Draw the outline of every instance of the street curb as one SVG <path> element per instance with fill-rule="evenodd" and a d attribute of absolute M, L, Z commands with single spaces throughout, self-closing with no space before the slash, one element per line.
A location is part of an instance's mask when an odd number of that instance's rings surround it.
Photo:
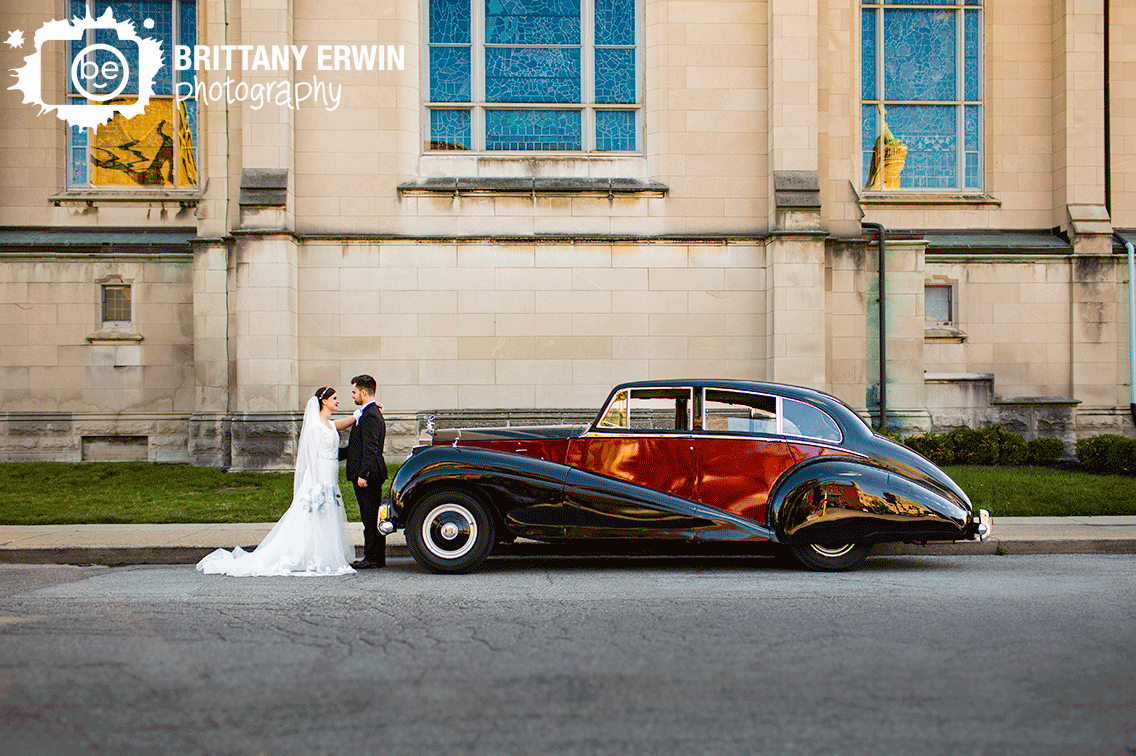
<path fill-rule="evenodd" d="M 878 544 L 871 553 L 877 556 L 926 556 L 1080 554 L 1136 554 L 1136 540 L 1117 539 L 1077 540 L 1019 540 L 1005 541 L 993 538 L 983 542 L 938 543 L 924 546 L 898 543 Z M 122 566 L 135 565 L 192 565 L 216 549 L 208 547 L 62 547 L 50 548 L 0 549 L 0 564 L 53 564 Z M 768 556 L 769 549 L 723 546 L 648 548 L 641 546 L 594 548 L 570 548 L 560 545 L 530 542 L 499 545 L 494 555 L 532 558 L 578 556 L 582 557 L 663 556 L 738 557 Z M 405 557 L 411 555 L 408 547 L 402 544 L 387 546 L 387 557 Z M 254 550 L 256 543 L 242 547 L 249 551 Z"/>

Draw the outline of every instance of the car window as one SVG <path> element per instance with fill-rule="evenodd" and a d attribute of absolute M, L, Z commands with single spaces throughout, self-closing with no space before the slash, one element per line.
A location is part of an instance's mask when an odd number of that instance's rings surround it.
<path fill-rule="evenodd" d="M 784 416 L 784 430 L 786 434 L 797 435 L 829 441 L 838 442 L 843 438 L 839 426 L 827 413 L 811 405 L 793 399 L 784 399 L 782 404 Z"/>
<path fill-rule="evenodd" d="M 625 390 L 618 392 L 597 424 L 597 428 L 614 429 L 676 431 L 689 431 L 692 389 L 687 388 L 651 388 Z"/>
<path fill-rule="evenodd" d="M 713 389 L 705 389 L 703 430 L 714 432 L 749 433 L 762 433 L 773 434 L 777 433 L 776 398 L 771 396 Z"/>

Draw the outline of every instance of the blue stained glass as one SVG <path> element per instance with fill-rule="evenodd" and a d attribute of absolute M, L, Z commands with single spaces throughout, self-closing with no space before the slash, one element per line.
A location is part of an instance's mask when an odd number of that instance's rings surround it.
<path fill-rule="evenodd" d="M 635 45 L 634 5 L 636 0 L 595 0 L 595 45 Z"/>
<path fill-rule="evenodd" d="M 469 102 L 471 97 L 470 70 L 470 49 L 466 47 L 431 47 L 429 51 L 430 59 L 430 97 L 432 102 Z"/>
<path fill-rule="evenodd" d="M 954 13 L 949 11 L 910 9 L 888 9 L 884 17 L 884 98 L 891 100 L 923 101 L 928 100 L 954 100 L 956 96 L 956 26 Z"/>
<path fill-rule="evenodd" d="M 982 0 L 965 0 L 965 5 L 972 6 L 978 6 L 982 5 Z"/>
<path fill-rule="evenodd" d="M 534 151 L 578 151 L 582 149 L 581 136 L 581 112 L 577 110 L 487 110 L 486 115 L 486 150 Z"/>
<path fill-rule="evenodd" d="M 634 151 L 636 147 L 636 111 L 596 111 L 596 150 L 601 151 Z"/>
<path fill-rule="evenodd" d="M 890 5 L 923 5 L 927 6 L 948 5 L 954 5 L 958 4 L 958 0 L 884 0 L 885 4 Z"/>
<path fill-rule="evenodd" d="M 861 31 L 862 47 L 862 100 L 877 100 L 877 10 L 863 10 L 862 15 L 862 27 Z"/>
<path fill-rule="evenodd" d="M 196 45 L 196 28 L 197 24 L 196 13 L 196 0 L 180 0 L 179 11 L 179 35 L 177 44 L 191 46 Z M 196 74 L 193 68 L 175 72 L 179 81 L 183 81 L 196 84 Z"/>
<path fill-rule="evenodd" d="M 88 43 L 86 37 L 81 39 L 73 40 L 69 42 L 66 64 L 68 68 L 64 73 L 64 77 L 66 84 L 66 92 L 74 95 L 77 91 L 70 75 L 69 68 L 73 60 Z M 83 18 L 86 14 L 86 5 L 84 0 L 71 0 L 67 5 L 68 18 Z M 74 104 L 82 104 L 77 102 Z"/>
<path fill-rule="evenodd" d="M 875 105 L 862 105 L 862 152 L 863 158 L 862 173 L 863 181 L 865 186 L 869 178 L 872 153 L 877 136 L 878 126 L 878 111 Z"/>
<path fill-rule="evenodd" d="M 978 150 L 979 140 L 979 133 L 981 109 L 980 106 L 965 106 L 964 113 L 964 130 L 965 140 L 964 145 L 966 150 Z"/>
<path fill-rule="evenodd" d="M 964 146 L 966 163 L 965 167 L 966 189 L 980 189 L 982 185 L 980 173 L 980 141 L 981 119 L 981 106 L 964 106 Z"/>
<path fill-rule="evenodd" d="M 981 44 L 980 23 L 980 11 L 968 10 L 965 14 L 964 30 L 965 38 L 965 99 L 971 101 L 980 100 L 979 64 L 979 49 Z"/>
<path fill-rule="evenodd" d="M 427 150 L 471 150 L 471 115 L 469 110 L 453 110 L 431 109 L 430 114 L 430 137 Z"/>
<path fill-rule="evenodd" d="M 196 99 L 190 99 L 179 103 L 184 110 L 185 123 L 191 134 L 193 143 L 193 152 L 196 162 L 196 156 L 199 155 L 198 148 L 198 114 L 197 109 L 198 105 Z"/>
<path fill-rule="evenodd" d="M 72 148 L 72 155 L 70 181 L 70 185 L 75 186 L 88 186 L 88 166 L 87 153 L 85 148 Z"/>
<path fill-rule="evenodd" d="M 947 105 L 892 105 L 887 112 L 888 124 L 893 134 L 907 146 L 906 161 L 900 177 L 900 185 L 904 188 L 933 189 L 952 189 L 958 186 L 956 107 Z"/>
<path fill-rule="evenodd" d="M 429 0 L 429 43 L 434 44 L 467 44 L 471 43 L 470 19 L 471 9 L 470 0 Z"/>
<path fill-rule="evenodd" d="M 132 2 L 119 2 L 112 0 L 94 0 L 92 14 L 99 18 L 108 8 L 112 8 L 114 17 L 118 21 L 131 20 L 137 36 L 157 39 L 162 43 L 163 63 L 153 79 L 154 94 L 165 95 L 173 94 L 172 62 L 174 38 L 172 3 L 168 0 L 136 0 Z M 123 53 L 128 65 L 130 81 L 122 94 L 136 94 L 138 90 L 138 49 L 136 43 L 120 41 L 117 31 L 105 30 L 95 30 L 95 43 L 111 45 Z M 97 51 L 99 66 L 105 61 L 118 60 L 110 52 Z M 147 19 L 154 20 L 154 28 L 147 28 L 143 25 Z"/>
<path fill-rule="evenodd" d="M 979 177 L 979 157 L 977 152 L 967 152 L 965 156 L 966 160 L 965 172 L 966 178 L 966 189 L 981 189 Z"/>
<path fill-rule="evenodd" d="M 534 45 L 580 45 L 580 11 L 579 0 L 485 0 L 485 41 L 489 44 Z"/>
<path fill-rule="evenodd" d="M 69 186 L 86 186 L 88 182 L 88 159 L 87 155 L 88 131 L 86 127 L 68 126 L 71 147 L 70 152 L 71 156 L 69 178 Z M 83 105 L 85 100 L 73 98 L 67 102 L 71 105 Z"/>
<path fill-rule="evenodd" d="M 570 103 L 579 101 L 581 96 L 580 50 L 576 48 L 485 48 L 485 79 L 486 101 L 493 102 L 537 103 L 542 102 Z"/>
<path fill-rule="evenodd" d="M 596 48 L 595 53 L 595 102 L 600 103 L 614 103 L 629 104 L 635 102 L 635 50 L 623 48 Z"/>

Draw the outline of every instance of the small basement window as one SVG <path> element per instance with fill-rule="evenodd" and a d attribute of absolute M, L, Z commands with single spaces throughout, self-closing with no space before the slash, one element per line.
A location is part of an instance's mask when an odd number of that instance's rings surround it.
<path fill-rule="evenodd" d="M 102 286 L 102 315 L 101 319 L 103 328 L 129 328 L 132 324 L 132 307 L 131 286 L 127 284 L 107 284 Z"/>
<path fill-rule="evenodd" d="M 925 327 L 950 327 L 955 324 L 953 288 L 951 285 L 929 284 L 925 286 Z"/>

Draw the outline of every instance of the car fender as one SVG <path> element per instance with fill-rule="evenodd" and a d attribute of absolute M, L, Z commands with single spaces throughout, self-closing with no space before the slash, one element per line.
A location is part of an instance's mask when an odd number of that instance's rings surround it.
<path fill-rule="evenodd" d="M 812 543 L 826 544 L 965 539 L 969 512 L 958 503 L 921 483 L 862 459 L 846 457 L 822 456 L 804 461 L 785 473 L 771 492 L 769 502 L 769 523 L 778 541 L 792 545 Z"/>
<path fill-rule="evenodd" d="M 509 510 L 524 509 L 538 516 L 542 507 L 560 507 L 564 500 L 564 483 L 571 469 L 563 464 L 523 455 L 475 447 L 441 445 L 424 448 L 414 454 L 399 468 L 391 487 L 392 502 L 395 508 L 394 521 L 397 526 L 404 527 L 415 503 L 428 493 L 439 488 L 456 487 L 472 490 L 496 512 L 502 524 L 507 524 Z"/>

